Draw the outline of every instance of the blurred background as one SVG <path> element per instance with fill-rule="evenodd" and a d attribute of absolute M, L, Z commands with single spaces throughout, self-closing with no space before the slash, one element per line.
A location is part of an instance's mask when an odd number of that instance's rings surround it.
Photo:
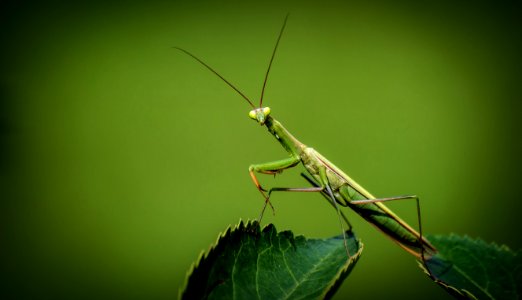
<path fill-rule="evenodd" d="M 175 299 L 191 264 L 229 225 L 258 216 L 263 202 L 247 174 L 248 164 L 282 159 L 287 155 L 273 137 L 246 116 L 250 108 L 237 94 L 206 69 L 171 46 L 182 46 L 204 59 L 251 98 L 258 99 L 267 64 L 286 12 L 291 14 L 272 69 L 264 100 L 276 117 L 301 141 L 315 148 L 371 192 L 379 197 L 419 194 L 425 233 L 464 234 L 518 249 L 522 247 L 519 221 L 521 153 L 521 109 L 522 49 L 520 7 L 507 1 L 487 1 L 470 3 L 399 1 L 394 3 L 357 1 L 215 1 L 71 2 L 3 1 L 0 8 L 0 253 L 2 299 Z M 336 298 L 371 299 L 386 297 L 438 299 L 449 297 L 418 269 L 416 260 L 352 212 L 347 212 L 365 246 L 361 260 L 339 291 Z M 265 213 L 264 223 L 310 237 L 323 238 L 341 234 L 335 212 L 319 195 L 289 193 L 272 197 L 277 214 Z M 261 179 L 265 186 L 304 186 L 299 167 L 276 177 L 266 176 Z M 390 208 L 416 227 L 415 202 L 389 203 Z"/>

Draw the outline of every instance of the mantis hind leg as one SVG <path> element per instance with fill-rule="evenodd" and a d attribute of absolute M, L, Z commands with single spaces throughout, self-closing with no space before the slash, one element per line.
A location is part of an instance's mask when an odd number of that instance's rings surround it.
<path fill-rule="evenodd" d="M 436 251 L 434 247 L 423 237 L 422 224 L 421 217 L 420 200 L 418 196 L 414 195 L 381 198 L 371 199 L 367 199 L 349 200 L 352 199 L 349 188 L 346 186 L 344 186 L 339 189 L 339 192 L 344 199 L 346 201 L 351 205 L 362 205 L 374 203 L 379 203 L 391 201 L 402 200 L 416 200 L 418 227 L 419 232 L 418 237 L 417 247 L 420 249 L 420 253 L 417 253 L 413 250 L 404 245 L 396 239 L 396 241 L 402 248 L 420 258 L 422 262 L 428 271 L 430 277 L 434 278 L 426 264 L 426 259 L 425 255 L 427 251 Z M 406 224 L 401 224 L 409 229 L 414 232 L 415 231 Z M 389 216 L 397 221 L 395 222 L 401 223 L 402 221 L 398 220 L 393 216 Z M 389 237 L 393 238 L 390 234 Z"/>

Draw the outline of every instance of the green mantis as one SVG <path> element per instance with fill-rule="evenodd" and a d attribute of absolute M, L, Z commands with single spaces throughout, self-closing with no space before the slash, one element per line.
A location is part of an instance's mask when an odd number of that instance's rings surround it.
<path fill-rule="evenodd" d="M 316 150 L 307 146 L 294 137 L 285 127 L 272 116 L 270 107 L 263 107 L 263 96 L 271 66 L 283 32 L 286 25 L 287 15 L 282 26 L 267 69 L 262 88 L 259 104 L 256 108 L 251 100 L 232 84 L 207 64 L 191 53 L 183 49 L 175 47 L 193 58 L 219 77 L 248 102 L 252 109 L 249 113 L 249 117 L 257 122 L 260 126 L 265 126 L 287 152 L 289 157 L 276 161 L 259 164 L 252 164 L 249 168 L 249 173 L 255 185 L 264 198 L 264 205 L 259 220 L 260 222 L 267 205 L 272 206 L 270 199 L 273 192 L 312 192 L 321 193 L 336 210 L 344 233 L 343 218 L 347 226 L 352 227 L 340 209 L 340 206 L 349 207 L 362 217 L 381 231 L 404 249 L 419 259 L 424 260 L 438 251 L 422 235 L 419 198 L 415 196 L 404 196 L 384 198 L 376 198 Z M 278 174 L 301 163 L 308 172 L 301 175 L 313 186 L 305 187 L 275 187 L 267 190 L 260 183 L 256 174 Z M 419 225 L 418 232 L 392 212 L 383 202 L 410 199 L 416 200 Z M 346 247 L 349 256 L 348 248 Z"/>

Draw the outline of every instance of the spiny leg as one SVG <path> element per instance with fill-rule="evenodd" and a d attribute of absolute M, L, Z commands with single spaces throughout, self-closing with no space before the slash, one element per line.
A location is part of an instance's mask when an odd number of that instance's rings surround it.
<path fill-rule="evenodd" d="M 267 203 L 270 207 L 275 215 L 275 210 L 271 203 L 270 204 L 269 197 L 264 193 L 268 191 L 262 187 L 257 178 L 255 172 L 263 174 L 274 174 L 280 173 L 284 170 L 296 166 L 300 162 L 300 158 L 292 156 L 288 158 L 276 161 L 266 163 L 258 164 L 254 164 L 249 166 L 249 173 L 252 180 L 259 191 L 262 195 L 265 200 L 265 202 L 258 221 L 260 223 L 265 210 Z"/>

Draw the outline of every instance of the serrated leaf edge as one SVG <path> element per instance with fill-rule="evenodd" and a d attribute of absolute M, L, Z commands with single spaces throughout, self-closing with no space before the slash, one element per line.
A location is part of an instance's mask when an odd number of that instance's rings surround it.
<path fill-rule="evenodd" d="M 242 228 L 247 228 L 252 227 L 257 225 L 259 231 L 259 223 L 255 220 L 247 220 L 246 223 L 241 218 L 238 223 L 234 225 L 230 224 L 224 231 L 219 234 L 215 242 L 209 246 L 208 251 L 202 250 L 201 251 L 196 261 L 192 263 L 190 267 L 186 273 L 184 284 L 180 288 L 178 292 L 178 299 L 181 299 L 183 292 L 186 288 L 188 284 L 190 276 L 191 276 L 195 269 L 197 269 L 201 263 L 203 263 L 216 248 L 219 244 L 221 240 L 228 238 L 232 233 Z M 271 224 L 264 226 L 261 230 L 262 231 Z"/>
<path fill-rule="evenodd" d="M 272 226 L 273 228 L 273 224 L 267 224 L 261 228 L 259 224 L 256 220 L 247 220 L 245 224 L 244 219 L 240 219 L 238 223 L 234 225 L 230 225 L 222 232 L 218 236 L 215 243 L 214 243 L 209 246 L 208 251 L 202 250 L 199 255 L 197 260 L 192 263 L 186 274 L 184 284 L 179 288 L 178 295 L 178 299 L 181 299 L 184 291 L 188 285 L 189 279 L 193 272 L 209 257 L 219 244 L 223 240 L 229 237 L 234 232 L 243 228 L 245 229 L 256 226 L 257 231 L 261 232 Z M 351 256 L 340 270 L 336 274 L 336 279 L 331 282 L 325 290 L 325 293 L 321 294 L 321 298 L 325 298 L 331 291 L 335 287 L 346 279 L 341 276 L 351 269 L 358 260 L 362 253 L 364 245 L 357 237 L 356 239 L 359 249 L 355 255 Z"/>
<path fill-rule="evenodd" d="M 322 299 L 329 299 L 335 292 L 334 288 L 337 289 L 346 278 L 342 276 L 347 272 L 351 270 L 362 254 L 363 249 L 365 245 L 359 240 L 361 239 L 356 238 L 359 250 L 352 256 L 348 259 L 343 268 L 338 271 L 335 277 L 336 279 L 331 282 L 326 289 L 324 294 L 320 295 Z"/>

